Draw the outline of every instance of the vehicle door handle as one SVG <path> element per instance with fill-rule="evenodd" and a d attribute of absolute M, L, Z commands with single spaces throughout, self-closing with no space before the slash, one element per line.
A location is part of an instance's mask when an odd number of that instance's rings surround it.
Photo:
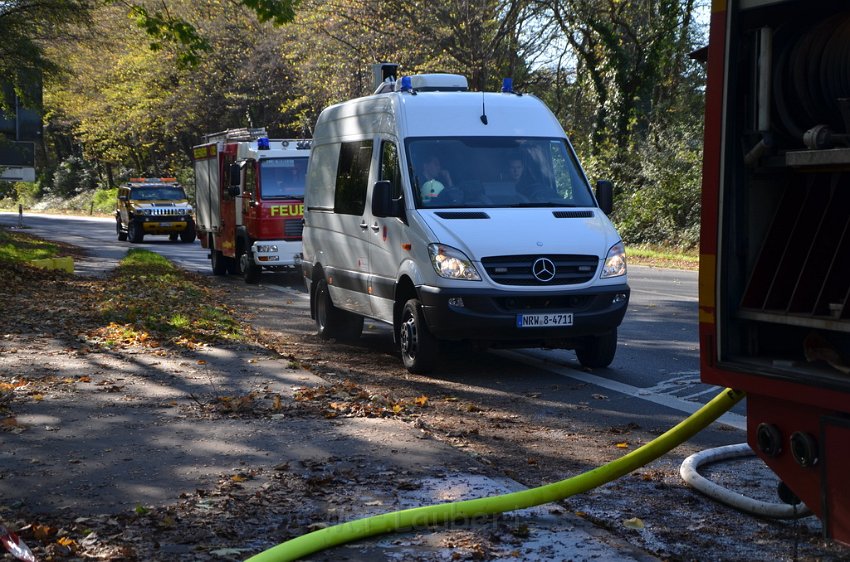
<path fill-rule="evenodd" d="M 359 226 L 360 226 L 360 228 L 364 230 L 368 228 L 368 225 L 366 221 L 365 220 L 361 222 Z"/>
<path fill-rule="evenodd" d="M 379 233 L 380 228 L 379 223 L 378 225 L 377 220 L 371 227 L 372 231 L 377 233 L 378 231 Z"/>

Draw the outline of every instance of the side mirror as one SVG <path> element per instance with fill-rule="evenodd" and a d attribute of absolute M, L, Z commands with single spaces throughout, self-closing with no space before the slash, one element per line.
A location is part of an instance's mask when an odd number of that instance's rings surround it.
<path fill-rule="evenodd" d="M 239 164 L 234 163 L 229 166 L 228 174 L 229 184 L 226 192 L 232 197 L 236 197 L 240 194 L 241 172 L 241 168 Z"/>
<path fill-rule="evenodd" d="M 599 207 L 606 215 L 610 215 L 613 210 L 613 184 L 608 180 L 598 180 L 596 184 L 596 197 Z"/>
<path fill-rule="evenodd" d="M 402 217 L 403 209 L 401 199 L 394 199 L 392 195 L 393 190 L 393 186 L 391 182 L 387 180 L 383 180 L 375 183 L 373 188 L 372 203 L 372 213 L 377 217 Z"/>
<path fill-rule="evenodd" d="M 228 173 L 230 185 L 239 185 L 241 178 L 241 168 L 239 164 L 235 163 L 230 164 Z"/>

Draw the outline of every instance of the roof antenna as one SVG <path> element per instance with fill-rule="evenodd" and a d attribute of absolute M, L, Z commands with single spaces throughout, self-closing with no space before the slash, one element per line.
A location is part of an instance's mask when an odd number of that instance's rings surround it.
<path fill-rule="evenodd" d="M 485 103 L 484 93 L 482 90 L 482 114 L 480 117 L 481 122 L 485 125 L 489 124 L 488 123 L 488 119 L 486 114 Z"/>

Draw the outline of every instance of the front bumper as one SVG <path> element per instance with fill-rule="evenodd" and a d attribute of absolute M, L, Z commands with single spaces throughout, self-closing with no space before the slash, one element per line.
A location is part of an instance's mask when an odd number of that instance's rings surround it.
<path fill-rule="evenodd" d="M 267 268 L 301 266 L 302 246 L 300 241 L 295 242 L 280 240 L 267 240 L 263 241 L 257 241 L 252 244 L 251 250 L 253 258 L 255 264 Z"/>
<path fill-rule="evenodd" d="M 553 347 L 565 347 L 579 338 L 605 334 L 620 325 L 627 309 L 630 292 L 629 286 L 625 283 L 575 291 L 529 292 L 512 292 L 496 290 L 450 289 L 421 285 L 419 292 L 425 318 L 432 333 L 439 339 L 477 341 L 497 345 L 538 345 Z M 518 327 L 517 318 L 518 314 L 549 314 L 554 313 L 572 313 L 573 325 L 560 327 Z"/>
<path fill-rule="evenodd" d="M 188 229 L 191 221 L 191 217 L 179 216 L 168 217 L 164 216 L 140 216 L 133 219 L 142 229 L 145 234 L 167 234 L 180 233 Z"/>

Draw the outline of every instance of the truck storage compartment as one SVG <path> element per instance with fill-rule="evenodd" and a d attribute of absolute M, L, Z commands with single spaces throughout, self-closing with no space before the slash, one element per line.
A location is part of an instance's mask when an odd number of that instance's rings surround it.
<path fill-rule="evenodd" d="M 723 228 L 720 261 L 720 300 L 725 321 L 720 337 L 720 360 L 763 375 L 850 390 L 850 100 L 850 75 L 842 69 L 850 68 L 850 17 L 843 2 L 825 2 L 817 14 L 804 2 L 778 2 L 769 8 L 756 5 L 740 12 L 736 30 L 744 40 L 733 43 L 727 114 L 727 135 L 736 142 L 727 143 L 725 159 L 728 163 L 722 198 Z"/>

